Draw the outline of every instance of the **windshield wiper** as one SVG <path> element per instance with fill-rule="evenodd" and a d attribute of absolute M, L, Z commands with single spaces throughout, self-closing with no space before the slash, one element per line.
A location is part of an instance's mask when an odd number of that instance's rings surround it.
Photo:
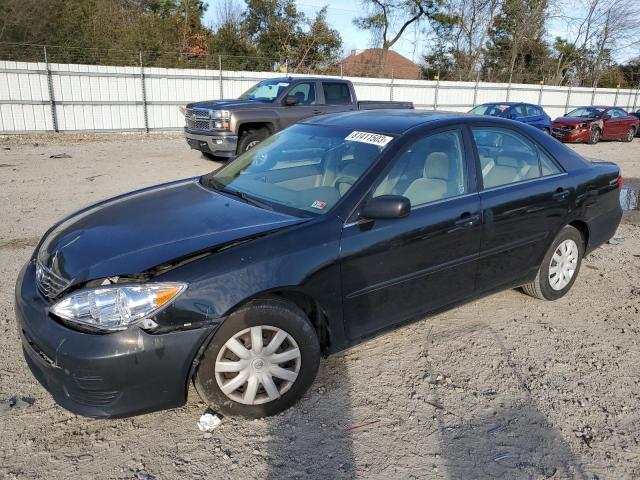
<path fill-rule="evenodd" d="M 241 199 L 247 203 L 261 208 L 273 211 L 274 209 L 272 206 L 265 202 L 263 202 L 241 191 L 229 189 L 220 182 L 212 178 L 211 181 L 212 186 L 217 190 L 227 194 L 232 195 Z"/>

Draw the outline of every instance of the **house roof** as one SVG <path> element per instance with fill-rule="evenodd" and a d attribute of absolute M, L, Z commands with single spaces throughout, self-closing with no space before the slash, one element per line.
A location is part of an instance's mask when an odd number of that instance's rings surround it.
<path fill-rule="evenodd" d="M 387 52 L 383 67 L 382 66 L 383 49 L 378 48 L 374 48 L 361 51 L 355 51 L 342 61 L 344 75 L 349 76 L 387 77 L 410 79 L 419 79 L 421 74 L 421 67 L 407 58 L 396 52 L 391 50 Z"/>

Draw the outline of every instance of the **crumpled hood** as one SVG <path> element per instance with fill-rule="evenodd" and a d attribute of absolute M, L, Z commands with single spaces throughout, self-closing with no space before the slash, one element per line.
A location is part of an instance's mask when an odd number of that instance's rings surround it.
<path fill-rule="evenodd" d="M 229 99 L 219 99 L 221 100 L 216 100 L 195 102 L 187 104 L 186 108 L 199 108 L 217 110 L 228 110 L 244 108 L 259 105 L 264 105 L 267 103 L 253 100 Z"/>
<path fill-rule="evenodd" d="M 599 120 L 594 118 L 588 119 L 590 118 L 570 117 L 557 117 L 553 122 L 554 125 L 559 125 L 574 126 L 581 123 L 588 123 Z"/>
<path fill-rule="evenodd" d="M 259 208 L 203 187 L 196 178 L 161 185 L 119 196 L 87 208 L 71 216 L 52 229 L 42 241 L 38 255 L 38 260 L 58 275 L 75 283 L 112 276 L 140 273 L 164 263 L 224 244 L 302 222 L 303 219 Z"/>

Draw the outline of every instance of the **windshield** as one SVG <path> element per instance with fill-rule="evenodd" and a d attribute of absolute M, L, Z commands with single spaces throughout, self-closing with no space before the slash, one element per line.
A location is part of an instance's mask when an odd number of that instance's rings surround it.
<path fill-rule="evenodd" d="M 600 117 L 604 110 L 603 108 L 591 107 L 580 107 L 570 112 L 565 116 L 569 117 L 590 118 L 596 118 Z"/>
<path fill-rule="evenodd" d="M 484 104 L 476 107 L 472 109 L 469 113 L 473 114 L 480 115 L 501 116 L 511 105 L 499 104 Z"/>
<path fill-rule="evenodd" d="M 203 178 L 202 183 L 212 188 L 238 195 L 244 194 L 245 199 L 266 204 L 277 209 L 291 210 L 296 214 L 323 214 L 330 210 L 338 201 L 364 173 L 393 139 L 389 136 L 334 127 L 298 124 L 271 136 L 221 169 Z"/>
<path fill-rule="evenodd" d="M 271 79 L 260 82 L 252 87 L 241 95 L 239 98 L 246 100 L 252 100 L 268 102 L 273 102 L 285 88 L 289 87 L 289 83 L 285 81 Z"/>

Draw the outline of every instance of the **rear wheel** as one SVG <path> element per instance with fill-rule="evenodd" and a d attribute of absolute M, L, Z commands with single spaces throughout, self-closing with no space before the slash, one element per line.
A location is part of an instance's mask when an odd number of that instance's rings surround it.
<path fill-rule="evenodd" d="M 623 140 L 623 141 L 627 142 L 631 142 L 633 139 L 635 135 L 635 129 L 634 127 L 630 127 L 625 136 Z"/>
<path fill-rule="evenodd" d="M 589 145 L 590 144 L 597 144 L 600 139 L 601 133 L 599 128 L 594 126 L 591 130 L 588 140 Z"/>
<path fill-rule="evenodd" d="M 306 316 L 297 306 L 281 300 L 256 300 L 229 316 L 217 331 L 202 355 L 194 380 L 195 387 L 201 398 L 216 410 L 224 414 L 258 418 L 276 414 L 292 406 L 312 384 L 319 366 L 320 348 L 316 332 Z"/>
<path fill-rule="evenodd" d="M 565 226 L 557 235 L 542 261 L 534 281 L 522 287 L 523 291 L 533 297 L 546 300 L 556 300 L 565 295 L 571 288 L 577 277 L 581 265 L 581 261 L 584 254 L 584 241 L 580 232 L 572 226 Z"/>

